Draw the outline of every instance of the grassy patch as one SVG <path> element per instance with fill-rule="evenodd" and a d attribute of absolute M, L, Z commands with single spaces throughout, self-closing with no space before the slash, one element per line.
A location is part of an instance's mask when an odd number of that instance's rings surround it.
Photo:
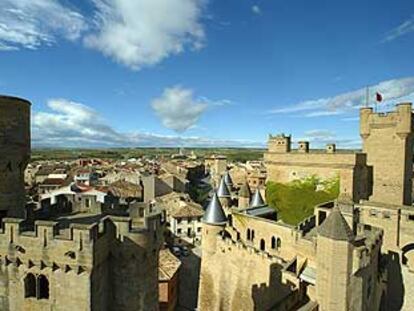
<path fill-rule="evenodd" d="M 338 198 L 339 192 L 339 178 L 335 178 L 328 180 L 321 180 L 316 177 L 311 177 L 306 179 L 293 181 L 285 184 L 280 183 L 270 182 L 267 184 L 266 197 L 269 206 L 276 208 L 280 219 L 289 224 L 295 225 L 313 214 L 315 205 Z"/>

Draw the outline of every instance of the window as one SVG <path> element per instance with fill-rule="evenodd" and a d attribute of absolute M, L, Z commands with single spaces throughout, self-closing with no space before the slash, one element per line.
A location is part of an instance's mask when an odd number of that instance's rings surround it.
<path fill-rule="evenodd" d="M 24 280 L 25 292 L 25 298 L 34 297 L 36 297 L 36 280 L 34 275 L 30 273 L 28 274 L 27 274 Z"/>
<path fill-rule="evenodd" d="M 44 275 L 40 275 L 36 278 L 32 273 L 28 273 L 25 278 L 24 281 L 25 298 L 50 299 L 49 298 L 49 282 L 46 276 Z"/>
<path fill-rule="evenodd" d="M 179 224 L 180 224 L 182 220 L 181 218 L 177 218 L 176 220 L 178 225 Z"/>
<path fill-rule="evenodd" d="M 89 199 L 85 199 L 85 207 L 88 208 L 90 207 L 90 200 Z"/>
<path fill-rule="evenodd" d="M 192 228 L 187 228 L 187 236 L 190 237 L 191 237 L 192 230 L 190 229 Z"/>
<path fill-rule="evenodd" d="M 261 251 L 265 251 L 265 241 L 266 240 L 262 239 L 260 241 L 260 249 Z"/>
<path fill-rule="evenodd" d="M 177 230 L 177 234 L 181 234 L 182 233 L 182 229 L 180 228 L 178 229 Z"/>
<path fill-rule="evenodd" d="M 370 216 L 376 217 L 377 215 L 377 210 L 371 209 L 370 212 Z"/>
<path fill-rule="evenodd" d="M 277 238 L 277 248 L 279 249 L 281 246 L 281 239 L 279 238 Z"/>
<path fill-rule="evenodd" d="M 414 221 L 414 214 L 410 215 L 408 215 L 408 220 L 410 221 Z"/>
<path fill-rule="evenodd" d="M 201 232 L 201 229 L 203 228 L 199 227 L 197 228 L 197 232 Z"/>
<path fill-rule="evenodd" d="M 274 249 L 276 248 L 276 238 L 273 236 L 271 240 L 271 248 Z"/>
<path fill-rule="evenodd" d="M 250 240 L 251 236 L 250 229 L 248 229 L 247 232 L 247 237 L 246 235 L 247 240 Z"/>
<path fill-rule="evenodd" d="M 38 292 L 37 298 L 40 299 L 48 299 L 49 297 L 49 282 L 45 275 L 40 275 L 38 278 L 37 282 Z"/>
<path fill-rule="evenodd" d="M 251 232 L 251 240 L 253 241 L 255 236 L 255 232 L 253 229 Z"/>
<path fill-rule="evenodd" d="M 384 211 L 383 214 L 383 218 L 390 219 L 391 217 L 391 216 L 390 212 Z"/>

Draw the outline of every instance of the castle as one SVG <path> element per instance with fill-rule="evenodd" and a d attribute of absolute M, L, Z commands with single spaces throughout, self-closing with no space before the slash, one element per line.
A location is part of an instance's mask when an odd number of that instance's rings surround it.
<path fill-rule="evenodd" d="M 24 178 L 24 171 L 30 157 L 30 102 L 14 97 L 0 96 L 0 215 L 2 226 L 0 233 L 0 310 L 81 310 L 125 310 L 158 310 L 158 253 L 163 240 L 163 216 L 156 206 L 147 204 L 143 213 L 137 211 L 138 206 L 131 206 L 127 209 L 120 206 L 116 209 L 96 210 L 87 208 L 77 212 L 61 210 L 55 205 L 48 209 L 31 210 L 25 207 Z"/>
<path fill-rule="evenodd" d="M 291 136 L 281 135 L 269 137 L 268 151 L 264 155 L 269 180 L 283 183 L 316 175 L 327 179 L 339 176 L 340 194 L 336 200 L 315 206 L 313 215 L 296 226 L 289 225 L 277 219 L 277 214 L 266 205 L 258 189 L 252 197 L 246 186 L 233 190 L 223 178 L 205 213 L 202 232 L 202 256 L 198 305 L 200 310 L 319 310 L 323 311 L 372 310 L 414 310 L 414 299 L 410 294 L 414 287 L 414 210 L 412 206 L 413 116 L 411 103 L 398 104 L 396 110 L 388 113 L 375 113 L 372 108 L 360 108 L 360 130 L 363 146 L 362 152 L 336 150 L 336 146 L 331 144 L 324 150 L 309 150 L 309 142 L 300 142 L 297 150 L 291 150 Z M 232 194 L 238 191 L 238 203 Z"/>

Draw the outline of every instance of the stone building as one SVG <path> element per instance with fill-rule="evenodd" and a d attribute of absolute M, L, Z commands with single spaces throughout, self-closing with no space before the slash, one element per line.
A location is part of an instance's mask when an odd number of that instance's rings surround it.
<path fill-rule="evenodd" d="M 30 156 L 30 102 L 21 99 L 2 96 L 0 102 L 0 216 L 2 224 L 0 232 L 0 310 L 25 310 L 29 311 L 48 310 L 158 310 L 158 256 L 162 238 L 162 216 L 155 206 L 148 206 L 142 217 L 131 208 L 102 213 L 81 211 L 60 213 L 58 209 L 52 214 L 45 210 L 30 211 L 25 208 L 24 181 L 24 171 Z"/>
<path fill-rule="evenodd" d="M 340 151 L 330 144 L 325 151 L 311 151 L 307 142 L 300 142 L 298 150 L 291 150 L 291 136 L 271 136 L 265 158 L 269 180 L 282 183 L 315 175 L 321 178 L 338 177 L 340 184 L 340 195 L 336 200 L 316 206 L 313 215 L 296 226 L 288 225 L 277 219 L 277 215 L 261 214 L 265 207 L 257 197 L 246 207 L 250 193 L 246 187 L 240 188 L 238 205 L 224 206 L 216 195 L 209 205 L 203 218 L 202 255 L 199 295 L 199 310 L 376 310 L 414 310 L 414 301 L 412 295 L 414 280 L 414 210 L 411 197 L 413 120 L 411 104 L 399 104 L 394 112 L 375 114 L 371 108 L 361 108 L 360 129 L 363 145 L 363 152 Z"/>

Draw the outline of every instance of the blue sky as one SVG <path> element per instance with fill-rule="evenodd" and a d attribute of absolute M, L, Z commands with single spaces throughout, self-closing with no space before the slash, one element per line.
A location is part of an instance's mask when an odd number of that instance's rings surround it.
<path fill-rule="evenodd" d="M 341 147 L 358 147 L 358 107 L 365 102 L 365 87 L 369 85 L 372 96 L 378 91 L 384 95 L 385 103 L 380 106 L 382 110 L 389 110 L 398 101 L 414 101 L 414 2 L 410 0 L 329 1 L 288 0 L 24 0 L 0 0 L 0 93 L 24 97 L 32 101 L 33 146 L 105 146 L 264 146 L 269 133 L 292 133 L 294 140 L 307 139 L 316 147 L 334 141 Z"/>

